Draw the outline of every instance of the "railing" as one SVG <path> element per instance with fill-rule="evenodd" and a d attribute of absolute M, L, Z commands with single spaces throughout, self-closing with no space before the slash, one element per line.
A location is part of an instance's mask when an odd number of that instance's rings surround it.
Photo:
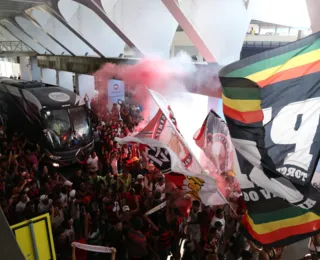
<path fill-rule="evenodd" d="M 0 41 L 0 53 L 4 53 L 27 52 L 33 52 L 33 50 L 22 42 L 20 41 Z"/>
<path fill-rule="evenodd" d="M 290 43 L 290 42 L 271 41 L 245 41 L 243 45 L 243 48 L 276 48 L 284 45 Z"/>

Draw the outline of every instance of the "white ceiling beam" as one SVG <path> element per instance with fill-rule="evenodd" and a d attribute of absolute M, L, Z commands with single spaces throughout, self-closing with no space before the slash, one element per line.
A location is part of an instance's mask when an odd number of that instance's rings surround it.
<path fill-rule="evenodd" d="M 39 1 L 35 0 L 9 0 L 12 2 L 18 2 L 25 3 L 36 4 L 40 4 L 45 2 L 46 1 L 38 0 Z"/>

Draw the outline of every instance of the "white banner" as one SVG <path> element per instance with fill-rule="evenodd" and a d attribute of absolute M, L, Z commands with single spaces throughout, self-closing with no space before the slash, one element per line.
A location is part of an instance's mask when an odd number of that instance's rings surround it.
<path fill-rule="evenodd" d="M 151 138 L 156 139 L 163 143 L 168 145 L 174 153 L 176 153 L 183 163 L 186 168 L 190 171 L 197 173 L 203 173 L 203 169 L 197 160 L 188 146 L 180 132 L 174 115 L 166 99 L 161 95 L 157 92 L 149 89 L 150 94 L 157 104 L 160 109 L 156 115 L 140 133 L 135 136 L 145 138 Z"/>
<path fill-rule="evenodd" d="M 100 253 L 112 253 L 111 248 L 109 247 L 98 246 L 86 244 L 78 243 L 79 242 L 74 242 L 71 244 L 77 248 L 88 251 Z"/>
<path fill-rule="evenodd" d="M 191 191 L 197 193 L 202 202 L 206 205 L 221 205 L 226 203 L 226 202 L 217 189 L 216 183 L 214 179 L 210 176 L 205 174 L 196 173 L 192 172 L 185 168 L 180 159 L 168 146 L 157 140 L 148 138 L 141 138 L 129 136 L 121 139 L 117 138 L 114 140 L 120 144 L 135 143 L 142 144 L 148 146 L 145 150 L 146 156 L 157 166 L 161 165 L 162 169 L 164 164 L 167 169 L 166 173 L 173 172 L 182 174 L 186 177 L 182 188 L 187 192 Z"/>

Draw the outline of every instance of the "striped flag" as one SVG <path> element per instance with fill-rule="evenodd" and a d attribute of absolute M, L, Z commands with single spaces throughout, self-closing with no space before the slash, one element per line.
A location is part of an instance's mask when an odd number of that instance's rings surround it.
<path fill-rule="evenodd" d="M 223 87 L 223 109 L 233 142 L 237 152 L 238 166 L 237 174 L 241 179 L 240 183 L 248 209 L 243 221 L 244 226 L 248 234 L 261 244 L 274 246 L 288 244 L 311 235 L 320 228 L 320 194 L 311 184 L 320 153 L 320 32 L 299 41 L 259 54 L 229 65 L 222 69 L 219 76 Z"/>

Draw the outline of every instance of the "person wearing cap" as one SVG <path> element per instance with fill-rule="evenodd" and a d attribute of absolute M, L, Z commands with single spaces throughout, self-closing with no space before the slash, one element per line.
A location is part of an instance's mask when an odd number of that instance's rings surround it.
<path fill-rule="evenodd" d="M 70 201 L 74 199 L 76 195 L 76 190 L 74 189 L 70 191 L 69 194 L 69 199 Z"/>
<path fill-rule="evenodd" d="M 142 187 L 143 189 L 145 186 L 145 184 L 144 179 L 145 179 L 143 175 L 142 174 L 138 174 L 137 178 L 137 182 L 136 180 L 135 184 L 140 184 Z"/>
<path fill-rule="evenodd" d="M 48 198 L 48 197 L 49 196 L 44 194 L 40 196 L 40 201 L 38 205 L 38 213 L 41 214 L 48 212 L 49 212 L 50 209 L 52 205 L 53 200 Z"/>
<path fill-rule="evenodd" d="M 125 212 L 130 211 L 130 207 L 128 205 L 124 205 L 122 209 L 124 213 Z"/>
<path fill-rule="evenodd" d="M 80 208 L 79 204 L 81 201 L 76 199 L 76 190 L 71 190 L 69 194 L 69 203 L 70 217 L 74 219 L 79 220 L 80 216 Z"/>

